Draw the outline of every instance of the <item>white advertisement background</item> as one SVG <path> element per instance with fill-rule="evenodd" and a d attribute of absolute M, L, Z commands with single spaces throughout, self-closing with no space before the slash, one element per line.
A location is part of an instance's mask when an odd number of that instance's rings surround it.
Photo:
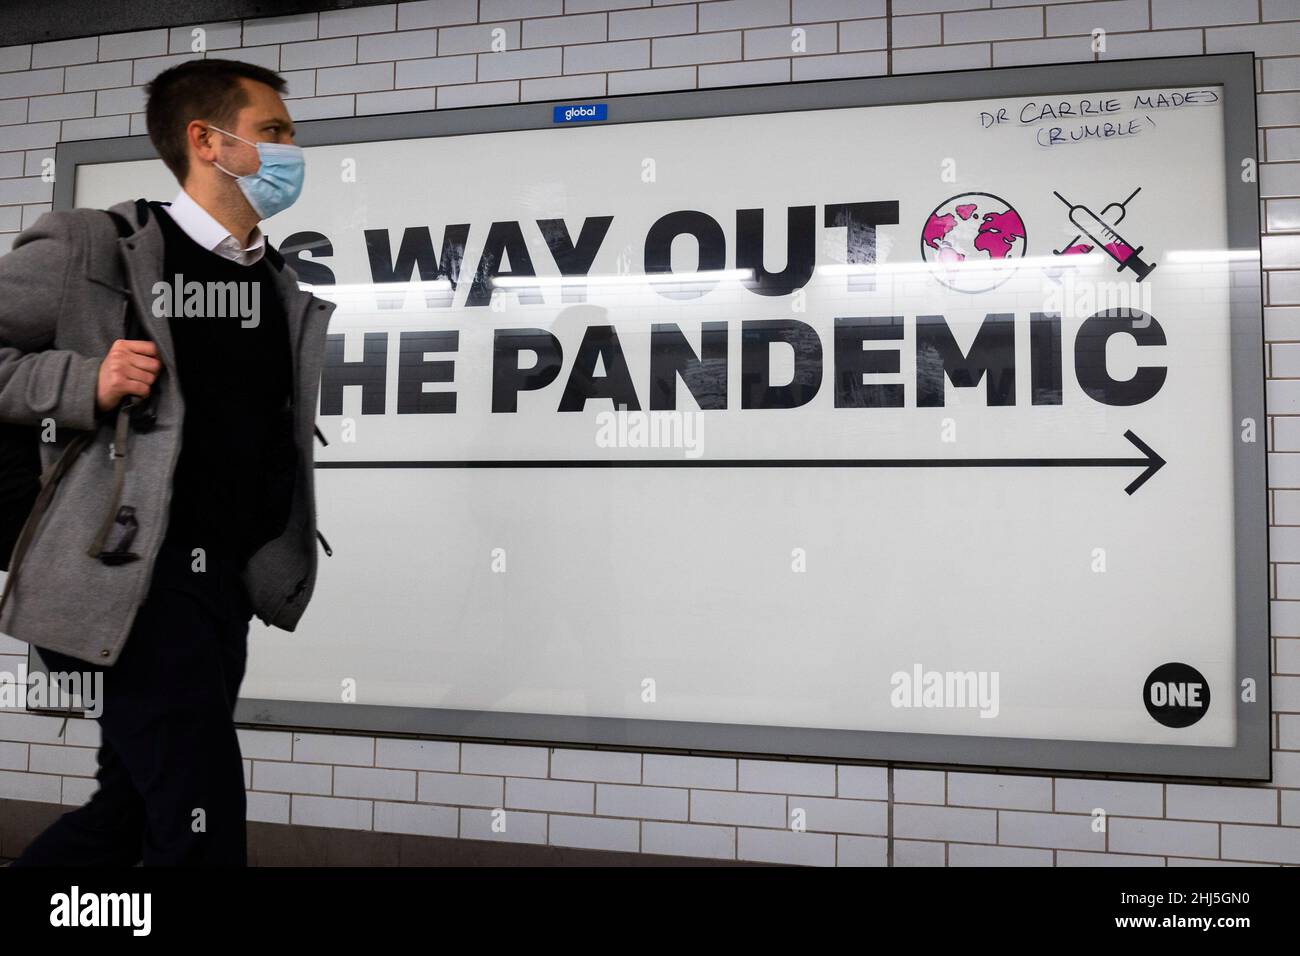
<path fill-rule="evenodd" d="M 595 439 L 603 399 L 574 414 L 556 411 L 584 327 L 614 324 L 643 408 L 648 408 L 649 326 L 676 322 L 698 350 L 701 321 L 729 322 L 729 409 L 701 413 L 704 459 L 1141 457 L 1123 435 L 1130 428 L 1170 463 L 1131 497 L 1123 490 L 1142 467 L 373 469 L 317 470 L 319 524 L 330 540 L 311 606 L 293 635 L 255 623 L 244 697 L 335 702 L 354 680 L 359 703 L 770 725 L 1229 746 L 1234 740 L 1232 461 L 1226 263 L 1204 255 L 1225 249 L 1221 111 L 1217 104 L 1122 114 L 1154 120 L 1135 136 L 1041 148 L 1034 125 L 982 129 L 978 115 L 1004 106 L 1013 119 L 1030 97 L 542 130 L 308 148 L 308 185 L 296 206 L 267 224 L 273 242 L 304 229 L 327 234 L 335 254 L 323 259 L 344 286 L 330 331 L 347 335 L 345 359 L 360 360 L 363 331 L 390 332 L 387 414 L 361 416 L 360 388 L 345 388 L 343 417 L 324 416 L 318 461 L 683 458 L 681 449 L 599 448 Z M 586 304 L 561 304 L 557 286 L 543 286 L 544 305 L 522 305 L 506 290 L 501 311 L 462 306 L 490 222 L 519 220 L 539 276 L 559 274 L 533 220 L 563 217 L 575 239 L 586 216 L 614 216 L 592 274 L 641 273 L 644 235 L 655 220 L 678 209 L 701 210 L 720 222 L 734 269 L 736 209 L 764 208 L 766 267 L 784 269 L 786 207 L 816 205 L 818 268 L 844 262 L 845 230 L 822 226 L 826 204 L 898 200 L 900 224 L 878 227 L 882 263 L 875 292 L 846 291 L 844 275 L 819 271 L 798 303 L 756 295 L 729 278 L 695 301 L 672 301 L 641 285 L 589 287 Z M 1169 344 L 1146 350 L 1117 335 L 1107 349 L 1111 375 L 1123 380 L 1141 363 L 1167 365 L 1168 379 L 1153 400 L 1127 409 L 1101 406 L 1082 392 L 1073 374 L 1074 333 L 1093 305 L 1063 317 L 1063 405 L 1030 406 L 1028 315 L 1086 291 L 1088 279 L 1127 281 L 1107 259 L 1080 267 L 1072 283 L 1054 287 L 1034 264 L 1074 235 L 1053 189 L 1098 211 L 1141 187 L 1118 231 L 1160 265 L 1140 287 Z M 921 228 L 936 205 L 962 192 L 993 192 L 1022 214 L 1030 262 L 992 293 L 951 293 L 919 265 Z M 983 387 L 946 390 L 946 408 L 915 408 L 915 316 L 941 313 L 965 349 L 988 312 L 1016 313 L 1017 405 L 988 408 Z M 414 293 L 399 312 L 375 309 L 361 229 L 387 228 L 394 256 L 407 226 L 429 226 L 437 253 L 446 224 L 472 224 L 455 307 L 429 310 Z M 740 408 L 740 322 L 784 317 L 814 325 L 823 340 L 823 385 L 814 400 L 796 410 Z M 899 374 L 868 377 L 905 385 L 904 409 L 834 408 L 831 373 L 834 316 L 903 315 Z M 397 330 L 459 329 L 455 371 L 455 415 L 396 414 Z M 549 328 L 563 341 L 564 370 L 550 387 L 520 396 L 518 414 L 490 413 L 492 329 Z M 891 674 L 923 670 L 998 672 L 1000 713 L 890 706 Z M 1195 665 L 1216 693 L 1208 715 L 1190 728 L 1166 729 L 1147 715 L 1140 696 L 1146 675 L 1168 660 Z M 140 193 L 166 199 L 175 191 L 158 162 L 81 167 L 76 203 L 103 206 Z M 694 241 L 673 244 L 674 271 L 695 268 Z M 775 349 L 773 383 L 788 379 L 789 358 Z M 341 419 L 356 422 L 356 443 L 339 441 Z M 795 548 L 806 556 L 806 572 L 792 571 Z M 679 409 L 696 408 L 679 383 Z M 339 175 L 351 158 L 357 182 Z M 941 441 L 948 419 L 958 440 Z"/>

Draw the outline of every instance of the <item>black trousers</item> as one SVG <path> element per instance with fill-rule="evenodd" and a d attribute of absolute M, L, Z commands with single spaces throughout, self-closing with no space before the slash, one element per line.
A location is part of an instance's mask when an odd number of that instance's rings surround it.
<path fill-rule="evenodd" d="M 103 671 L 103 689 L 97 779 L 100 787 L 86 804 L 60 817 L 28 846 L 12 866 L 39 865 L 99 866 L 166 865 L 207 866 L 247 866 L 245 822 L 246 804 L 242 759 L 232 717 L 247 658 L 247 637 L 252 610 L 235 561 L 209 555 L 203 572 L 193 571 L 191 551 L 165 540 L 158 557 L 148 593 L 117 662 L 107 668 L 41 649 L 40 653 L 51 671 Z"/>

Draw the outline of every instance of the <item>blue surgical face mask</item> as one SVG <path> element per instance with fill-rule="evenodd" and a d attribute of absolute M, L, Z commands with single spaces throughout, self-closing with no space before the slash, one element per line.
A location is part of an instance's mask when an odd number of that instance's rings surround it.
<path fill-rule="evenodd" d="M 250 205 L 261 219 L 266 219 L 291 206 L 300 194 L 303 184 L 305 167 L 302 148 L 295 145 L 263 142 L 253 143 L 225 130 L 212 126 L 214 130 L 252 146 L 257 150 L 260 161 L 258 169 L 251 174 L 238 176 L 213 161 L 217 168 L 234 178 Z"/>

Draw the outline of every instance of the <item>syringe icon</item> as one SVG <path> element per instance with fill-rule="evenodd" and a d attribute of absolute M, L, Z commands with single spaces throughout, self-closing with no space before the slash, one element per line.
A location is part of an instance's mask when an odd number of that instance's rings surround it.
<path fill-rule="evenodd" d="M 1069 219 L 1078 230 L 1090 238 L 1119 264 L 1119 271 L 1127 268 L 1135 273 L 1139 283 L 1155 268 L 1155 264 L 1147 264 L 1138 256 L 1144 247 L 1133 247 L 1100 217 L 1085 206 L 1072 204 L 1059 193 L 1054 191 L 1054 195 L 1069 208 Z"/>

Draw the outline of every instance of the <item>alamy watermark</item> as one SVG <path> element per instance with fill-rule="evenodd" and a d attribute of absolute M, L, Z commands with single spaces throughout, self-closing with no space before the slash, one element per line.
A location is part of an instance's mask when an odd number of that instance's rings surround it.
<path fill-rule="evenodd" d="M 59 671 L 26 673 L 25 665 L 18 673 L 0 670 L 0 710 L 45 709 L 60 710 L 85 708 L 84 716 L 94 719 L 101 715 L 103 706 L 103 672 L 95 670 L 67 672 Z"/>
<path fill-rule="evenodd" d="M 171 281 L 161 280 L 152 285 L 153 300 L 151 310 L 154 317 L 240 318 L 242 328 L 254 328 L 260 323 L 260 301 L 261 283 L 254 281 L 185 281 L 183 273 L 176 273 Z"/>
<path fill-rule="evenodd" d="M 601 411 L 596 416 L 597 429 L 595 439 L 598 448 L 682 448 L 686 458 L 699 458 L 703 452 L 703 421 L 700 413 L 663 410 L 653 411 L 628 410 L 621 407 L 616 411 Z"/>
<path fill-rule="evenodd" d="M 1150 284 L 1122 281 L 1103 281 L 1078 277 L 1072 272 L 1067 272 L 1045 290 L 1043 305 L 1045 311 L 1060 314 L 1067 318 L 1086 318 L 1100 311 L 1113 310 L 1128 310 L 1136 313 L 1150 313 L 1152 309 L 1152 288 Z"/>
<path fill-rule="evenodd" d="M 134 936 L 148 936 L 151 931 L 151 911 L 152 895 L 148 892 L 84 892 L 74 883 L 68 892 L 60 892 L 51 896 L 50 926 L 58 928 L 88 927 L 93 928 L 115 927 L 131 929 Z"/>
<path fill-rule="evenodd" d="M 995 718 L 999 712 L 999 671 L 925 671 L 920 663 L 915 663 L 911 671 L 897 671 L 891 677 L 891 706 L 899 708 L 978 709 L 980 718 Z"/>

